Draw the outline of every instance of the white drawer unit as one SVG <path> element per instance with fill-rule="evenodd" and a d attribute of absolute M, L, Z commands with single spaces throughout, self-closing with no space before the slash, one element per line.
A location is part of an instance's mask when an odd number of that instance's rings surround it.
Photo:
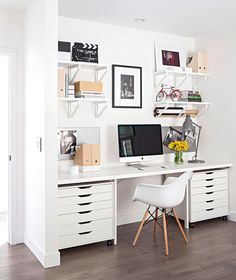
<path fill-rule="evenodd" d="M 114 188 L 112 182 L 104 182 L 100 183 L 67 185 L 59 185 L 58 190 L 58 248 L 61 249 L 92 243 L 114 239 Z"/>
<path fill-rule="evenodd" d="M 228 215 L 228 169 L 219 169 L 217 170 L 206 170 L 208 171 L 195 172 L 191 181 L 190 188 L 190 202 L 189 206 L 190 210 L 190 223 L 192 223 L 200 221 L 219 217 L 223 217 Z"/>

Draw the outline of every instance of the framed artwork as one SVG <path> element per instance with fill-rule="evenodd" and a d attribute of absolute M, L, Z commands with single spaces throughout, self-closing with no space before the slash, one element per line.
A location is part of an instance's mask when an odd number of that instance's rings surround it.
<path fill-rule="evenodd" d="M 156 42 L 155 45 L 155 71 L 164 67 L 186 67 L 186 62 L 187 54 L 185 49 L 181 46 L 176 44 L 161 42 Z"/>
<path fill-rule="evenodd" d="M 98 127 L 78 127 L 76 128 L 59 128 L 57 132 L 58 144 L 58 160 L 73 160 L 76 150 L 76 146 L 78 146 L 82 144 L 100 144 L 100 128 Z"/>
<path fill-rule="evenodd" d="M 112 108 L 142 108 L 142 67 L 133 66 L 117 65 L 112 65 Z"/>

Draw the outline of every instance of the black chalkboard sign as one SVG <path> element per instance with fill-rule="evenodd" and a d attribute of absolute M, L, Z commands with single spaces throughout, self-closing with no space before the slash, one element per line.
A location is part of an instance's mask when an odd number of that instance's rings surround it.
<path fill-rule="evenodd" d="M 72 61 L 76 61 L 94 63 L 98 63 L 98 45 L 94 44 L 85 43 L 81 43 L 75 42 L 72 48 Z"/>

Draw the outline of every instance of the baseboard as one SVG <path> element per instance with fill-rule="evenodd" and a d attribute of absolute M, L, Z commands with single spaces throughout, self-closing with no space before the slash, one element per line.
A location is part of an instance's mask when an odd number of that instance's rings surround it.
<path fill-rule="evenodd" d="M 118 215 L 117 218 L 117 224 L 120 225 L 128 224 L 138 222 L 140 222 L 144 213 L 144 211 L 139 211 L 141 212 L 137 212 L 126 214 Z"/>
<path fill-rule="evenodd" d="M 235 222 L 236 222 L 236 212 L 232 211 L 229 211 L 228 220 Z"/>
<path fill-rule="evenodd" d="M 25 233 L 24 238 L 24 242 L 26 245 L 32 252 L 37 258 L 40 262 L 44 268 L 48 268 L 58 266 L 60 265 L 60 255 L 59 251 L 53 252 L 54 253 L 45 254 L 41 248 L 38 245 L 29 235 Z"/>

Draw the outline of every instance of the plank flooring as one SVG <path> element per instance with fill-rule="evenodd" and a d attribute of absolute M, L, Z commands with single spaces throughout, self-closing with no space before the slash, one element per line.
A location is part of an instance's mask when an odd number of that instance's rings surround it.
<path fill-rule="evenodd" d="M 50 280 L 136 280 L 148 280 L 152 279 L 169 280 L 183 280 L 187 279 L 196 280 L 202 279 L 207 280 L 236 280 L 236 223 L 216 219 L 210 221 L 197 223 L 194 228 L 187 232 L 187 236 L 190 242 L 187 246 L 183 240 L 178 228 L 172 221 L 168 226 L 169 248 L 169 257 L 164 256 L 164 248 L 162 230 L 157 226 L 156 240 L 153 237 L 153 229 L 152 224 L 145 226 L 135 248 L 131 246 L 138 224 L 132 224 L 119 227 L 118 234 L 118 246 L 107 247 L 105 242 L 80 247 L 63 250 L 61 252 L 61 266 L 45 270 L 24 244 L 12 246 L 5 244 L 0 247 L 0 280 L 39 280 L 43 279 Z"/>

